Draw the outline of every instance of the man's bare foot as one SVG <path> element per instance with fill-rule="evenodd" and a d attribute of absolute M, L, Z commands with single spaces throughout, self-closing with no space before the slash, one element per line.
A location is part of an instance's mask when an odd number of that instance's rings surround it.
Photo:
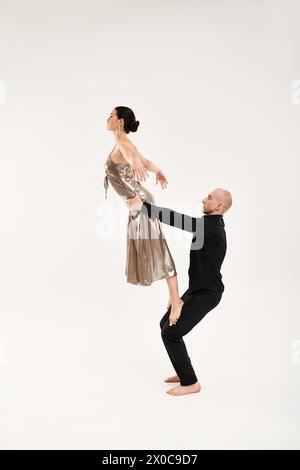
<path fill-rule="evenodd" d="M 167 306 L 167 311 L 169 309 L 171 305 L 171 301 L 169 299 Z"/>
<path fill-rule="evenodd" d="M 200 384 L 197 381 L 196 383 L 191 385 L 185 386 L 179 385 L 171 389 L 167 390 L 166 394 L 167 393 L 175 396 L 183 395 L 200 392 L 201 388 Z"/>
<path fill-rule="evenodd" d="M 184 304 L 183 300 L 181 299 L 180 299 L 177 301 L 172 303 L 171 309 L 171 313 L 169 319 L 169 323 L 171 327 L 172 324 L 176 324 L 176 323 L 180 316 L 182 308 Z"/>
<path fill-rule="evenodd" d="M 164 382 L 168 382 L 166 383 L 172 382 L 170 383 L 176 382 L 180 382 L 180 377 L 179 379 L 178 375 L 176 375 L 171 377 L 170 377 L 164 380 Z"/>

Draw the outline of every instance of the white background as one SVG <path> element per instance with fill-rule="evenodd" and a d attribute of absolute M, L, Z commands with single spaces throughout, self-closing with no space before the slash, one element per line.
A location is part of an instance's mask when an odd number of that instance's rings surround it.
<path fill-rule="evenodd" d="M 1 134 L 0 200 L 1 216 L 0 309 L 1 449 L 118 449 L 299 448 L 300 339 L 299 294 L 299 135 L 300 103 L 292 94 L 293 83 L 300 79 L 300 6 L 298 1 L 154 1 L 0 0 L 0 77 L 7 96 L 0 106 Z M 222 300 L 184 340 L 203 391 L 177 398 L 166 393 L 170 386 L 162 381 L 174 372 L 161 339 L 159 325 L 168 297 L 164 279 L 144 288 L 126 283 L 125 270 L 127 209 L 111 187 L 105 201 L 103 184 L 105 160 L 114 145 L 113 134 L 106 129 L 106 121 L 114 106 L 130 106 L 140 122 L 139 131 L 128 136 L 145 156 L 162 168 L 170 182 L 165 192 L 156 184 L 152 173 L 145 186 L 153 193 L 157 204 L 201 216 L 202 198 L 217 186 L 231 190 L 234 205 L 224 217 L 228 246 L 222 270 L 225 289 Z M 163 229 L 178 270 L 180 294 L 187 290 L 190 235 L 164 225 Z M 118 226 L 113 235 L 102 237 L 103 213 L 109 209 Z"/>

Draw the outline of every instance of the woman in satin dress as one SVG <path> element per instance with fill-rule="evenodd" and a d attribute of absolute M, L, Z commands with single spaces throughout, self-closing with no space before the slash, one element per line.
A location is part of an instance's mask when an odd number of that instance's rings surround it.
<path fill-rule="evenodd" d="M 155 280 L 166 279 L 169 292 L 169 298 L 167 309 L 171 308 L 171 314 L 179 317 L 183 302 L 179 295 L 176 267 L 164 236 L 160 221 L 146 217 L 140 210 L 131 210 L 128 217 L 127 234 L 126 268 L 125 273 L 128 282 L 137 285 L 150 286 Z M 142 156 L 126 135 L 130 132 L 136 132 L 140 121 L 136 121 L 133 111 L 127 107 L 119 106 L 113 109 L 107 121 L 107 129 L 114 133 L 115 145 L 105 163 L 105 171 L 106 175 L 104 179 L 105 197 L 110 184 L 125 203 L 129 199 L 134 197 L 137 191 L 142 199 L 155 204 L 154 196 L 139 182 L 148 178 L 148 171 L 156 173 L 156 184 L 160 183 L 162 189 L 165 189 L 168 182 L 163 172 L 148 159 Z"/>

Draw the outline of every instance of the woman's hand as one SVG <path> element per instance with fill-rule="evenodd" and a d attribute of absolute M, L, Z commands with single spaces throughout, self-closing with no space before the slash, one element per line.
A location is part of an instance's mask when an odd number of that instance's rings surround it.
<path fill-rule="evenodd" d="M 162 189 L 165 189 L 167 186 L 168 182 L 165 176 L 161 170 L 159 169 L 156 173 L 156 185 L 159 182 L 161 186 Z"/>
<path fill-rule="evenodd" d="M 133 177 L 138 181 L 142 180 L 146 181 L 146 177 L 150 176 L 149 175 L 145 166 L 141 158 L 135 157 L 133 160 L 132 164 L 133 173 Z"/>

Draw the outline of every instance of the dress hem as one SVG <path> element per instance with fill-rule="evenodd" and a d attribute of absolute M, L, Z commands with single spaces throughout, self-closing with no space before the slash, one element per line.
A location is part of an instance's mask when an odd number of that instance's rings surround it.
<path fill-rule="evenodd" d="M 165 279 L 168 277 L 173 277 L 177 276 L 177 272 L 175 270 L 175 273 L 171 276 L 168 274 L 163 276 L 156 279 L 153 279 L 150 283 L 146 283 L 140 282 L 131 281 L 127 279 L 127 283 L 129 283 L 135 285 L 146 286 L 151 286 L 153 282 L 155 282 L 160 280 Z"/>

